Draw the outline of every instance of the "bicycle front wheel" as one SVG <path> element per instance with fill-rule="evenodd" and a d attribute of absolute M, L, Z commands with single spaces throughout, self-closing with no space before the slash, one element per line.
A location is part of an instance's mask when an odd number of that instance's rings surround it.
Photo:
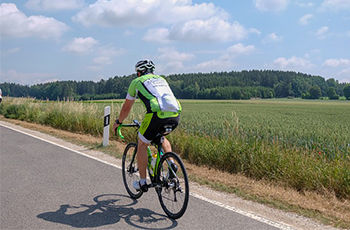
<path fill-rule="evenodd" d="M 168 152 L 161 157 L 157 171 L 157 183 L 160 187 L 157 188 L 158 197 L 161 205 L 163 209 L 168 216 L 173 219 L 177 219 L 181 217 L 185 212 L 188 204 L 189 198 L 189 185 L 188 178 L 185 167 L 181 159 L 177 154 L 172 152 Z"/>
<path fill-rule="evenodd" d="M 137 199 L 141 197 L 143 193 L 142 191 L 138 191 L 134 189 L 133 184 L 134 181 L 138 181 L 139 179 L 139 171 L 136 156 L 137 148 L 137 144 L 135 143 L 129 143 L 125 148 L 122 160 L 122 173 L 124 185 L 128 193 L 132 198 Z"/>

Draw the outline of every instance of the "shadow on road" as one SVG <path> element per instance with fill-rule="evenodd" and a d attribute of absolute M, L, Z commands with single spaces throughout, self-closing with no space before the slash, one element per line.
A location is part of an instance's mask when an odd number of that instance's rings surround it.
<path fill-rule="evenodd" d="M 170 229 L 177 226 L 177 221 L 170 219 L 166 216 L 152 211 L 148 209 L 134 209 L 133 207 L 138 201 L 127 196 L 115 194 L 105 194 L 97 196 L 93 199 L 96 203 L 88 205 L 86 204 L 82 204 L 78 206 L 74 206 L 67 204 L 61 205 L 57 211 L 51 212 L 47 212 L 37 215 L 37 217 L 47 221 L 68 225 L 78 228 L 89 228 L 115 224 L 119 222 L 122 219 L 131 226 L 143 229 Z"/>

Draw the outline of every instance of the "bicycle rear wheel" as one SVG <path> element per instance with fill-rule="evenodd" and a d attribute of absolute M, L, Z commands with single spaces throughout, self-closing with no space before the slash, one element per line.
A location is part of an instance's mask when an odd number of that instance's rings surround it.
<path fill-rule="evenodd" d="M 185 212 L 188 204 L 189 198 L 189 185 L 188 178 L 185 167 L 179 156 L 175 153 L 171 152 L 168 152 L 161 157 L 157 171 L 157 184 L 161 186 L 160 188 L 157 188 L 158 197 L 161 205 L 163 209 L 168 216 L 173 219 L 177 219 L 181 217 Z M 170 165 L 171 160 L 173 160 L 177 167 L 177 170 L 174 170 Z"/>
<path fill-rule="evenodd" d="M 129 143 L 125 148 L 122 160 L 122 173 L 124 185 L 128 193 L 132 198 L 137 199 L 141 197 L 143 193 L 142 191 L 138 191 L 134 189 L 133 184 L 134 181 L 138 181 L 140 177 L 139 176 L 139 171 L 136 156 L 137 148 L 137 144 L 135 143 Z"/>

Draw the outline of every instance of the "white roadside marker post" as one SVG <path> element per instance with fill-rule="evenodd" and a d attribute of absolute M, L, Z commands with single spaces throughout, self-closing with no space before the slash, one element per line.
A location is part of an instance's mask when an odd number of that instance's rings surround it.
<path fill-rule="evenodd" d="M 104 122 L 103 139 L 103 146 L 107 146 L 109 143 L 109 136 L 110 120 L 110 106 L 106 106 L 104 110 Z"/>

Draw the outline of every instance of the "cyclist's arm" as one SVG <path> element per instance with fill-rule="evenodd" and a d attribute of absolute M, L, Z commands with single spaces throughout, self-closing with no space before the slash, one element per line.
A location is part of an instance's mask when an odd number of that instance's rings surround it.
<path fill-rule="evenodd" d="M 125 99 L 125 101 L 122 107 L 119 117 L 119 121 L 122 123 L 124 120 L 129 114 L 133 105 L 135 100 L 133 100 Z"/>
<path fill-rule="evenodd" d="M 120 123 L 123 123 L 124 119 L 127 117 L 130 112 L 132 107 L 135 100 L 132 100 L 126 99 L 123 105 L 118 119 Z M 116 132 L 116 128 L 120 125 L 115 122 L 113 125 L 113 129 L 115 133 Z"/>
<path fill-rule="evenodd" d="M 131 83 L 128 89 L 127 95 L 125 101 L 123 105 L 118 119 L 122 123 L 127 116 L 128 116 L 130 112 L 134 102 L 136 98 L 137 92 L 136 85 L 138 81 L 136 80 L 138 79 L 134 79 Z"/>

